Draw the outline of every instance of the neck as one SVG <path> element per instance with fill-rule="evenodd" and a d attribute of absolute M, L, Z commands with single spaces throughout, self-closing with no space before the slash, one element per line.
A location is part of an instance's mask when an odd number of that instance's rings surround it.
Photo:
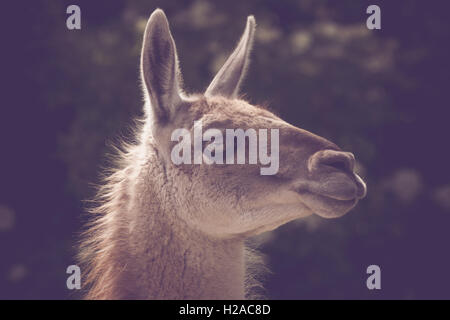
<path fill-rule="evenodd" d="M 89 264 L 87 281 L 92 287 L 87 298 L 108 299 L 243 299 L 245 295 L 244 291 L 245 273 L 244 240 L 231 240 L 217 239 L 191 227 L 178 217 L 188 216 L 175 206 L 176 199 L 172 197 L 175 190 L 167 180 L 167 175 L 155 152 L 150 151 L 151 155 L 145 155 L 150 161 L 141 162 L 134 158 L 133 163 L 142 163 L 141 167 L 127 166 L 119 172 L 119 178 L 105 190 L 114 195 L 100 209 L 105 208 L 103 217 L 98 220 L 98 226 L 92 229 L 91 240 L 86 241 L 85 246 L 89 249 L 81 254 L 82 259 Z"/>
<path fill-rule="evenodd" d="M 139 224 L 130 232 L 134 235 L 131 242 L 130 269 L 138 298 L 153 299 L 244 299 L 244 280 L 245 276 L 244 257 L 244 246 L 241 241 L 233 240 L 217 240 L 195 231 L 187 229 L 185 225 L 160 221 L 154 221 L 150 232 L 142 232 L 146 224 Z M 149 211 L 145 215 L 154 213 Z"/>

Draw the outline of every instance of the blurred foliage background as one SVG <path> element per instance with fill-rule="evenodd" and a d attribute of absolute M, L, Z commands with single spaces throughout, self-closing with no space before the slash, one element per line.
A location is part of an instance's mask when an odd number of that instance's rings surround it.
<path fill-rule="evenodd" d="M 283 0 L 212 1 L 205 0 L 165 1 L 74 1 L 40 0 L 36 1 L 11 1 L 4 4 L 1 21 L 2 39 L 2 73 L 0 197 L 0 298 L 69 299 L 75 295 L 66 288 L 66 267 L 74 262 L 74 245 L 83 222 L 83 200 L 91 197 L 110 144 L 119 136 L 129 136 L 132 119 L 141 114 L 142 102 L 138 74 L 139 57 L 142 34 L 148 16 L 157 7 L 164 9 L 169 19 L 181 62 L 186 92 L 202 92 L 241 36 L 247 15 L 254 14 L 258 25 L 251 66 L 242 91 L 251 103 L 267 104 L 289 122 L 327 138 L 357 155 L 359 171 L 368 184 L 368 196 L 350 213 L 341 219 L 327 220 L 315 217 L 293 222 L 258 238 L 272 272 L 266 279 L 267 297 L 277 299 L 343 298 L 376 299 L 450 298 L 449 254 L 450 188 L 448 140 L 449 20 L 444 1 L 369 1 Z M 382 291 L 369 291 L 366 287 L 366 267 L 372 264 L 380 265 L 382 272 Z M 66 28 L 66 8 L 70 3 L 81 6 L 82 30 L 72 32 Z M 368 4 L 378 4 L 381 8 L 382 29 L 372 31 L 365 28 Z"/>

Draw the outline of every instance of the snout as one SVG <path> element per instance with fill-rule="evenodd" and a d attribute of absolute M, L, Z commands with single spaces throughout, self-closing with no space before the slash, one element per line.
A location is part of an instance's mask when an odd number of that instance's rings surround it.
<path fill-rule="evenodd" d="M 300 195 L 304 204 L 317 214 L 325 218 L 335 218 L 344 215 L 356 205 L 359 199 L 365 197 L 366 193 L 366 185 L 358 175 L 354 172 L 355 164 L 355 156 L 351 153 L 327 149 L 316 152 L 307 161 L 308 178 L 305 180 L 301 180 L 294 184 L 295 191 Z"/>
<path fill-rule="evenodd" d="M 355 164 L 355 158 L 352 153 L 333 150 L 321 150 L 312 155 L 308 161 L 308 169 L 313 179 L 317 182 L 316 191 L 320 194 L 338 200 L 345 200 L 360 199 L 366 196 L 366 185 L 358 175 L 354 172 Z"/>

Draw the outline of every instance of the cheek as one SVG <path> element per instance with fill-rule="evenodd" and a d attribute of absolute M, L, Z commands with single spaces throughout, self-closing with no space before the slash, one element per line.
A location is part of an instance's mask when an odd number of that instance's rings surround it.
<path fill-rule="evenodd" d="M 275 191 L 276 187 L 265 177 L 259 175 L 259 168 L 239 165 L 193 165 L 180 168 L 179 174 L 185 176 L 185 196 L 186 202 L 191 207 L 189 221 L 207 233 L 231 234 L 241 232 L 243 226 L 243 211 L 252 204 L 258 204 L 270 194 L 270 190 Z"/>
<path fill-rule="evenodd" d="M 212 166 L 206 169 L 202 168 L 201 181 L 206 194 L 208 195 L 207 200 L 211 202 L 214 208 L 220 208 L 229 212 L 233 212 L 234 216 L 239 215 L 244 209 L 254 205 L 272 203 L 280 199 L 277 195 L 280 190 L 284 189 L 282 181 L 271 176 L 261 176 L 259 173 L 259 167 L 251 166 L 228 165 L 228 166 L 219 168 Z"/>
<path fill-rule="evenodd" d="M 210 175 L 200 176 L 197 178 L 201 178 L 192 185 L 191 202 L 194 208 L 192 215 L 195 215 L 194 219 L 197 225 L 201 225 L 203 230 L 207 232 L 213 232 L 221 234 L 226 234 L 235 233 L 236 224 L 239 222 L 239 217 L 241 210 L 241 201 L 247 197 L 246 194 L 249 190 L 242 183 L 238 183 L 236 179 L 230 178 L 216 177 L 211 179 Z"/>

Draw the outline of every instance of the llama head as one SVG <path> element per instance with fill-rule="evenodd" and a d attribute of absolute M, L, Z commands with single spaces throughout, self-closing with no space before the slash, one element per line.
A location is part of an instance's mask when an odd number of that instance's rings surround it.
<path fill-rule="evenodd" d="M 166 172 L 167 180 L 172 187 L 176 204 L 180 209 L 177 215 L 189 225 L 202 231 L 220 237 L 248 236 L 271 230 L 289 221 L 315 213 L 326 218 L 339 217 L 348 212 L 366 193 L 366 186 L 354 171 L 354 155 L 348 152 L 344 152 L 333 143 L 308 131 L 292 126 L 267 110 L 251 105 L 237 97 L 240 84 L 246 71 L 255 28 L 254 17 L 248 17 L 246 28 L 237 47 L 214 78 L 204 94 L 188 97 L 179 89 L 181 81 L 175 44 L 165 15 L 159 8 L 150 17 L 145 32 L 141 60 L 141 73 L 146 101 L 147 127 Z M 239 128 L 243 144 L 230 133 L 238 135 Z M 186 161 L 179 161 L 181 153 Z"/>

